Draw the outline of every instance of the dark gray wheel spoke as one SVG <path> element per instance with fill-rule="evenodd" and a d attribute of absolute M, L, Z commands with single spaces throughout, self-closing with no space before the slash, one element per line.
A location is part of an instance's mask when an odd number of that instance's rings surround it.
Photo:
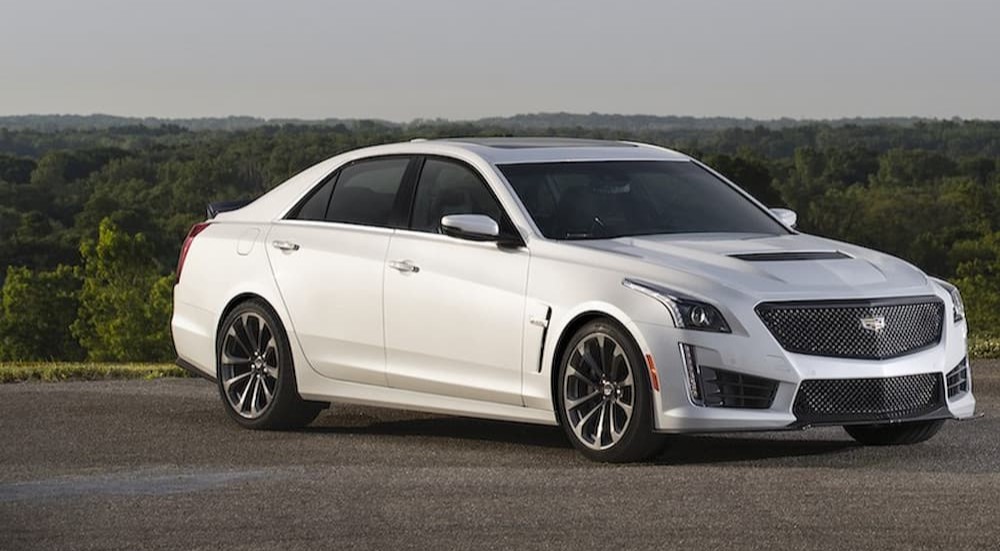
<path fill-rule="evenodd" d="M 603 373 L 610 379 L 614 381 L 613 373 L 615 353 L 617 349 L 617 346 L 611 338 L 598 337 L 601 348 L 601 364 Z"/>
<path fill-rule="evenodd" d="M 246 351 L 252 353 L 257 351 L 257 347 L 255 341 L 255 339 L 251 334 L 246 322 L 246 316 L 243 316 L 238 320 L 238 324 L 234 326 L 235 331 L 240 343 Z"/>
<path fill-rule="evenodd" d="M 589 380 L 594 381 L 599 380 L 602 373 L 602 370 L 597 358 L 590 353 L 591 351 L 582 343 L 577 349 L 578 359 L 574 366 L 581 375 L 586 375 Z"/>
<path fill-rule="evenodd" d="M 250 359 L 248 355 L 247 357 L 238 356 L 231 354 L 226 351 L 226 347 L 224 345 L 222 353 L 221 362 L 226 365 L 235 365 L 244 366 L 250 363 Z"/>
<path fill-rule="evenodd" d="M 230 327 L 226 335 L 226 344 L 234 344 L 239 350 L 239 352 L 245 355 L 249 358 L 253 353 L 252 348 L 248 347 L 244 340 L 240 335 L 240 333 L 235 326 Z"/>
<path fill-rule="evenodd" d="M 582 370 L 573 364 L 568 365 L 567 374 L 568 377 L 573 377 L 591 387 L 596 387 L 599 381 L 599 377 L 595 377 L 586 369 Z"/>
<path fill-rule="evenodd" d="M 252 375 L 250 371 L 223 380 L 224 389 L 228 392 L 233 385 L 242 381 L 243 381 Z"/>
<path fill-rule="evenodd" d="M 575 409 L 596 398 L 601 394 L 598 390 L 594 390 L 594 391 L 586 395 L 579 398 L 566 400 L 566 405 L 568 409 Z"/>
<path fill-rule="evenodd" d="M 633 368 L 622 346 L 611 336 L 601 331 L 584 338 L 578 345 L 567 363 L 563 378 L 563 414 L 574 434 L 586 446 L 596 450 L 602 450 L 614 446 L 624 435 L 632 418 L 635 396 Z"/>
<path fill-rule="evenodd" d="M 258 350 L 261 354 L 265 354 L 269 348 L 273 346 L 274 342 L 270 327 L 266 325 L 263 325 L 259 334 L 258 343 Z"/>
<path fill-rule="evenodd" d="M 272 391 L 269 387 L 266 379 L 262 375 L 261 380 L 261 384 L 265 399 L 267 404 L 269 404 L 273 397 Z"/>

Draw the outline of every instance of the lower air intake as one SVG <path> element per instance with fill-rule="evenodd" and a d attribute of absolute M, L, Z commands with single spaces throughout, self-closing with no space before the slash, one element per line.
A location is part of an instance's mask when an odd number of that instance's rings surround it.
<path fill-rule="evenodd" d="M 779 382 L 769 379 L 747 375 L 740 373 L 701 366 L 701 373 L 704 398 L 704 405 L 710 407 L 721 407 L 765 409 L 771 407 Z"/>
<path fill-rule="evenodd" d="M 936 373 L 880 378 L 832 379 L 802 380 L 792 409 L 801 424 L 830 424 L 860 422 L 874 422 L 914 418 L 929 414 L 945 406 L 942 375 Z"/>

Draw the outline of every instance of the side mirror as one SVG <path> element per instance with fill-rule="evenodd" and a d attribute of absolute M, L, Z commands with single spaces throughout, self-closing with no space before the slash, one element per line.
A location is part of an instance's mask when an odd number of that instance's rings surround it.
<path fill-rule="evenodd" d="M 780 220 L 785 225 L 790 228 L 794 228 L 797 222 L 797 215 L 795 211 L 784 208 L 771 208 L 770 212 Z"/>
<path fill-rule="evenodd" d="M 442 217 L 440 224 L 443 234 L 457 238 L 478 241 L 490 241 L 497 240 L 500 233 L 498 223 L 489 216 L 478 214 L 455 214 Z"/>

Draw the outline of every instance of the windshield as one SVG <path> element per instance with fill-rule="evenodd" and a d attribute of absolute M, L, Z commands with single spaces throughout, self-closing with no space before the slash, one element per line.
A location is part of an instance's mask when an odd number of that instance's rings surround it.
<path fill-rule="evenodd" d="M 697 164 L 687 161 L 590 161 L 578 162 L 507 164 L 499 166 L 544 236 L 553 239 L 598 239 L 640 235 L 717 232 L 751 233 L 776 235 L 790 233 L 787 229 L 735 189 Z"/>

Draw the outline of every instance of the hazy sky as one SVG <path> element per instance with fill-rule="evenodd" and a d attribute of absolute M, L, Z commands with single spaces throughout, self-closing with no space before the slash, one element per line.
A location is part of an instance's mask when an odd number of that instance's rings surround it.
<path fill-rule="evenodd" d="M 101 112 L 122 115 L 184 117 L 240 114 L 270 117 L 466 118 L 543 111 L 828 118 L 832 117 L 906 115 L 1000 119 L 1000 1 L 944 0 L 567 1 L 477 0 L 349 1 L 79 0 L 0 0 L 0 114 Z"/>

